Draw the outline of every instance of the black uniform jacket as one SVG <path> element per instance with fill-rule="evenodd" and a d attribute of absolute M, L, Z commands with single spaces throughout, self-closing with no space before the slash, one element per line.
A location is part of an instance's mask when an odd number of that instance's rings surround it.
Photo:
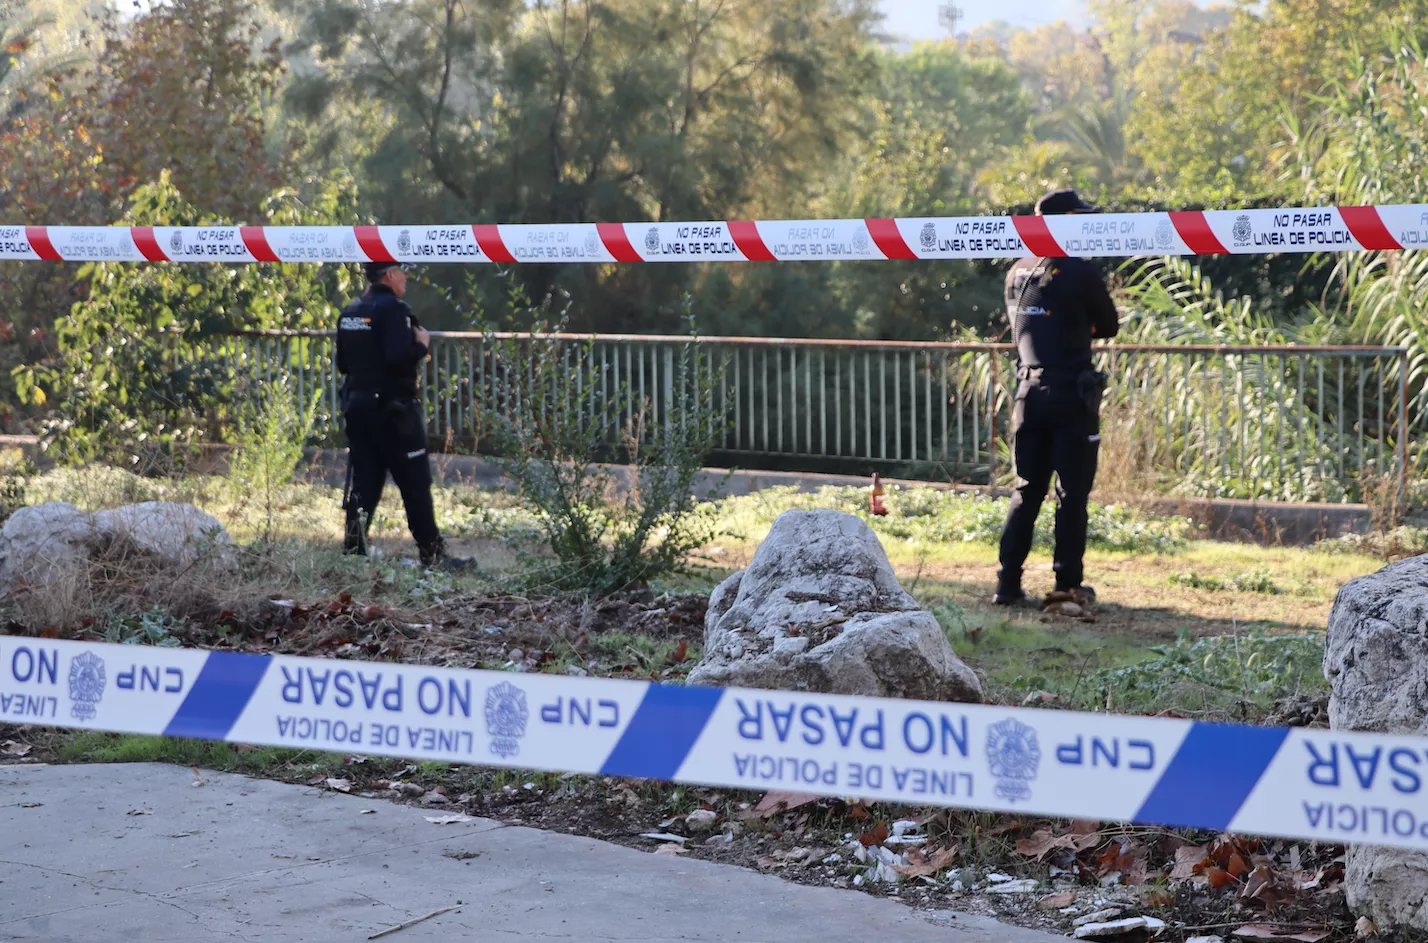
<path fill-rule="evenodd" d="M 414 339 L 415 321 L 409 306 L 384 285 L 375 285 L 344 309 L 339 320 L 337 336 L 337 367 L 345 378 L 343 390 L 346 402 L 356 395 L 375 396 L 383 400 L 410 400 L 416 398 L 418 367 L 427 354 L 427 347 Z"/>
<path fill-rule="evenodd" d="M 1021 367 L 1059 373 L 1072 373 L 1091 367 L 1091 343 L 1093 338 L 1106 339 L 1116 336 L 1119 330 L 1119 319 L 1113 301 L 1098 269 L 1092 262 L 1079 258 L 1019 259 L 1008 273 L 1006 281 L 1006 303 Z"/>

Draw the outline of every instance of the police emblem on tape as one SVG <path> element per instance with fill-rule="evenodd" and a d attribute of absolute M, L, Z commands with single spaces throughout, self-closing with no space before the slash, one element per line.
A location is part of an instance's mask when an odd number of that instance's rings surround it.
<path fill-rule="evenodd" d="M 1041 754 L 1034 729 L 1012 718 L 989 727 L 986 751 L 991 775 L 996 780 L 995 795 L 1010 802 L 1026 800 L 1031 796 L 1030 783 L 1036 779 Z"/>
<path fill-rule="evenodd" d="M 184 248 L 184 244 L 183 235 L 181 230 L 175 230 L 172 234 L 169 243 L 171 251 L 175 253 L 181 253 Z"/>
<path fill-rule="evenodd" d="M 491 752 L 505 759 L 519 753 L 519 741 L 525 734 L 529 715 L 525 693 L 519 688 L 508 682 L 488 688 L 485 705 L 486 730 L 491 737 Z"/>
<path fill-rule="evenodd" d="M 864 225 L 860 226 L 855 232 L 853 238 L 853 246 L 856 253 L 863 254 L 867 252 L 869 248 L 869 235 Z"/>
<path fill-rule="evenodd" d="M 1252 239 L 1253 231 L 1249 216 L 1243 214 L 1236 217 L 1232 230 L 1232 236 L 1236 245 L 1247 245 Z"/>
<path fill-rule="evenodd" d="M 353 256 L 357 254 L 357 243 L 353 234 L 349 233 L 345 237 L 343 243 L 343 253 L 348 256 Z"/>
<path fill-rule="evenodd" d="M 919 238 L 920 243 L 924 250 L 931 251 L 936 247 L 937 237 L 937 230 L 934 223 L 929 222 L 925 224 L 921 230 Z"/>
<path fill-rule="evenodd" d="M 586 254 L 591 256 L 598 255 L 600 246 L 598 238 L 595 232 L 588 232 L 585 241 L 585 248 Z"/>
<path fill-rule="evenodd" d="M 654 253 L 659 253 L 661 245 L 659 229 L 656 227 L 650 227 L 646 234 L 644 241 L 644 245 L 647 252 Z"/>
<path fill-rule="evenodd" d="M 76 719 L 83 721 L 91 720 L 96 714 L 96 707 L 102 699 L 106 684 L 106 677 L 103 660 L 91 652 L 86 651 L 72 659 L 68 679 L 69 693 L 72 703 L 72 716 Z"/>
<path fill-rule="evenodd" d="M 1174 236 L 1174 228 L 1169 219 L 1162 219 L 1158 225 L 1155 234 L 1155 240 L 1157 248 L 1163 249 L 1167 249 L 1171 247 Z"/>
<path fill-rule="evenodd" d="M 397 243 L 397 248 L 399 253 L 404 254 L 410 254 L 412 247 L 412 242 L 411 235 L 409 230 L 404 229 L 399 232 Z"/>

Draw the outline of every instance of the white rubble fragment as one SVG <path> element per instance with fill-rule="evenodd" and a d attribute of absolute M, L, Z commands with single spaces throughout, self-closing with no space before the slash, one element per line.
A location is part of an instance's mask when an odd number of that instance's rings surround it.
<path fill-rule="evenodd" d="M 1121 917 L 1124 912 L 1124 908 L 1110 908 L 1096 911 L 1085 915 L 1074 920 L 1072 925 L 1078 927 L 1084 925 L 1109 921 Z"/>
<path fill-rule="evenodd" d="M 1039 882 L 1035 879 L 1022 879 L 1020 880 L 1013 880 L 991 886 L 987 889 L 987 893 L 1004 894 L 1027 893 L 1036 892 Z"/>
<path fill-rule="evenodd" d="M 1121 936 L 1139 930 L 1155 933 L 1165 928 L 1165 922 L 1156 918 L 1140 916 L 1106 922 L 1086 924 L 1075 929 L 1074 937 L 1078 939 L 1094 939 Z"/>

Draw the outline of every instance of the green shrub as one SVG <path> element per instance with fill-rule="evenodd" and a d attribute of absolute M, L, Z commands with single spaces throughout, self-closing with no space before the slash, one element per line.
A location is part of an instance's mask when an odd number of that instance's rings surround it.
<path fill-rule="evenodd" d="M 538 590 L 608 593 L 644 585 L 656 577 L 680 570 L 688 553 L 713 537 L 713 512 L 694 498 L 694 480 L 719 434 L 711 401 L 714 371 L 701 350 L 691 342 L 673 356 L 673 376 L 664 377 L 668 391 L 657 416 L 645 402 L 626 412 L 627 390 L 599 373 L 588 342 L 580 345 L 550 337 L 538 329 L 528 341 L 493 342 L 493 365 L 502 391 L 489 407 L 485 423 L 493 432 L 506 470 L 528 508 L 532 509 L 550 555 L 526 559 L 526 583 Z M 625 478 L 601 461 L 628 464 Z"/>
<path fill-rule="evenodd" d="M 1129 666 L 1097 672 L 1087 680 L 1092 703 L 1103 704 L 1109 699 L 1113 709 L 1122 712 L 1155 712 L 1172 705 L 1184 709 L 1227 709 L 1241 719 L 1249 719 L 1255 710 L 1266 708 L 1283 697 L 1309 689 L 1325 688 L 1322 672 L 1324 634 L 1273 634 L 1254 628 L 1245 634 L 1191 638 L 1183 632 L 1174 644 L 1152 647 L 1152 658 Z"/>
<path fill-rule="evenodd" d="M 1173 585 L 1215 592 L 1230 590 L 1242 592 L 1278 595 L 1285 591 L 1274 583 L 1271 574 L 1261 569 L 1227 578 L 1200 575 L 1192 571 L 1171 574 L 1168 581 Z"/>
<path fill-rule="evenodd" d="M 303 403 L 292 383 L 280 376 L 241 398 L 234 435 L 235 448 L 229 459 L 228 478 L 238 494 L 256 503 L 262 513 L 259 531 L 263 540 L 270 542 L 274 536 L 279 508 L 284 504 L 283 495 L 289 490 L 316 421 L 318 398 L 310 397 Z"/>

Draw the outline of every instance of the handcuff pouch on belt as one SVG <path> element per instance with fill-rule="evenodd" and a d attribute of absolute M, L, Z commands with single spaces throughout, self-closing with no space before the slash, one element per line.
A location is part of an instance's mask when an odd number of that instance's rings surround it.
<path fill-rule="evenodd" d="M 1080 372 L 1076 378 L 1077 393 L 1090 415 L 1099 416 L 1104 392 L 1108 383 L 1109 376 L 1105 373 L 1091 368 Z"/>

